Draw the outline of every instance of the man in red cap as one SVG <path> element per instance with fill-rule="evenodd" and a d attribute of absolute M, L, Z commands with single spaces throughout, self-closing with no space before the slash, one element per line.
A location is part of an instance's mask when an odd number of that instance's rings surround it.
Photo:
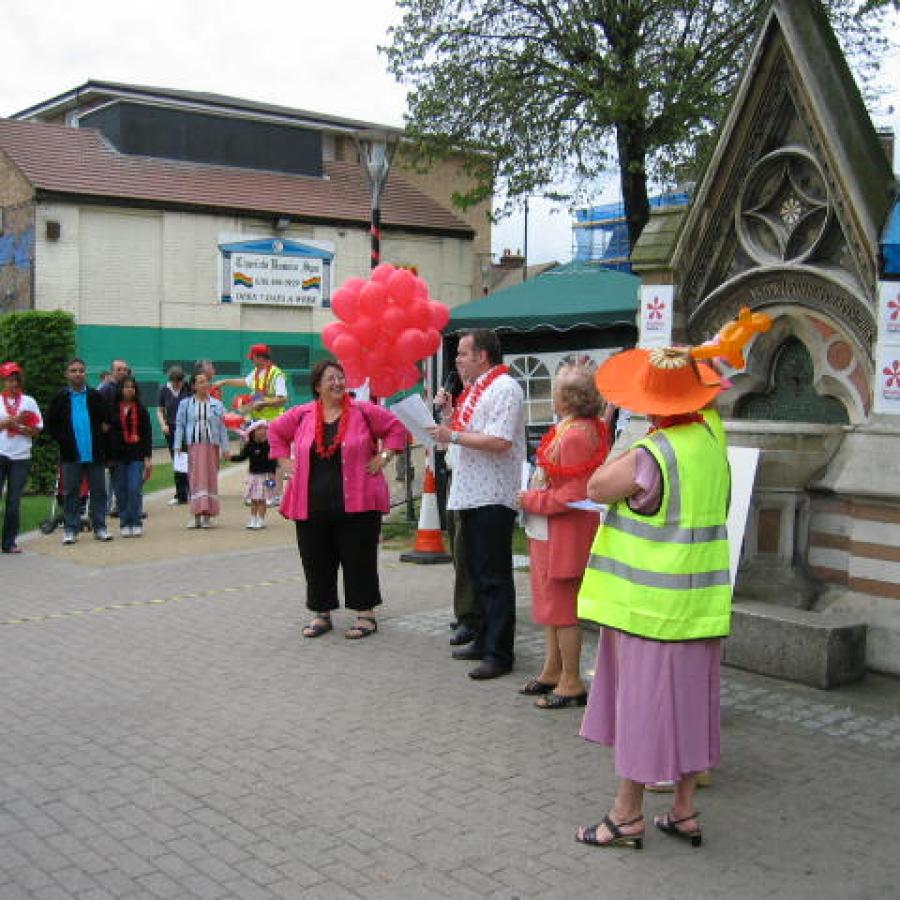
<path fill-rule="evenodd" d="M 283 412 L 287 402 L 286 380 L 283 371 L 273 363 L 269 346 L 260 342 L 251 346 L 247 358 L 253 362 L 255 368 L 244 378 L 222 379 L 214 383 L 214 387 L 220 388 L 226 386 L 250 388 L 251 400 L 240 408 L 240 413 L 251 415 L 253 419 L 273 420 Z"/>

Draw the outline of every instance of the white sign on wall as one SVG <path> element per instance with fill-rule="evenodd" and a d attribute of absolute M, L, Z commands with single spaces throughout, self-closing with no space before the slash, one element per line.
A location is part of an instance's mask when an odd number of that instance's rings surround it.
<path fill-rule="evenodd" d="M 283 257 L 263 254 L 233 253 L 230 259 L 230 288 L 232 303 L 298 306 L 317 306 L 321 304 L 323 276 L 322 260 L 298 257 Z"/>
<path fill-rule="evenodd" d="M 234 242 L 220 241 L 219 246 L 221 257 L 221 302 L 255 305 L 299 307 L 330 306 L 330 275 L 333 252 L 320 246 L 279 238 L 266 238 Z"/>
<path fill-rule="evenodd" d="M 672 313 L 674 298 L 674 285 L 641 285 L 640 333 L 639 338 L 639 347 L 657 347 L 670 345 L 672 332 Z"/>
<path fill-rule="evenodd" d="M 879 287 L 879 340 L 883 342 L 895 342 L 900 343 L 900 282 L 881 281 Z"/>
<path fill-rule="evenodd" d="M 875 413 L 883 413 L 900 414 L 900 345 L 879 345 L 876 355 Z"/>

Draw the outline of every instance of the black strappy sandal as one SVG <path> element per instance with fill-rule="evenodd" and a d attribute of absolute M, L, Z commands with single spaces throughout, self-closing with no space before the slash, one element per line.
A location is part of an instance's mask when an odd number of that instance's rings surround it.
<path fill-rule="evenodd" d="M 533 696 L 546 695 L 553 691 L 556 685 L 542 681 L 536 678 L 526 683 L 523 687 L 519 689 L 518 693 L 527 696 Z"/>
<path fill-rule="evenodd" d="M 314 638 L 319 637 L 333 630 L 333 626 L 330 615 L 326 614 L 317 614 L 310 623 L 304 627 L 302 633 L 304 638 Z"/>
<path fill-rule="evenodd" d="M 631 820 L 617 824 L 608 815 L 603 818 L 602 822 L 596 825 L 583 828 L 580 837 L 577 832 L 575 838 L 578 842 L 597 847 L 630 847 L 636 850 L 642 850 L 643 844 L 644 830 L 633 834 L 622 833 L 621 828 L 636 824 L 644 819 L 643 814 Z M 600 840 L 596 837 L 600 829 L 605 826 L 611 836 L 609 840 Z"/>
<path fill-rule="evenodd" d="M 588 696 L 587 691 L 577 695 L 561 695 L 552 690 L 551 692 L 540 698 L 534 701 L 534 706 L 539 709 L 552 710 L 564 709 L 571 707 L 584 707 L 587 703 Z"/>
<path fill-rule="evenodd" d="M 692 815 L 677 819 L 673 819 L 670 813 L 660 816 L 654 817 L 654 823 L 659 830 L 668 835 L 689 841 L 694 848 L 699 848 L 702 844 L 702 832 L 699 826 L 691 831 L 680 830 L 677 826 L 682 823 L 698 818 L 700 813 L 695 811 Z"/>
<path fill-rule="evenodd" d="M 355 624 L 345 632 L 344 637 L 349 640 L 360 640 L 376 633 L 378 629 L 378 623 L 375 618 L 366 616 L 356 616 L 357 622 L 365 622 L 370 623 L 372 627 L 368 628 Z"/>

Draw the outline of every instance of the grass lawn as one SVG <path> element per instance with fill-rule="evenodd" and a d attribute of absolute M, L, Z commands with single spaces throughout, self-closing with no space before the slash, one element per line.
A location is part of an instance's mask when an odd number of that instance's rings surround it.
<path fill-rule="evenodd" d="M 21 513 L 20 533 L 24 534 L 37 528 L 50 514 L 52 497 L 44 495 L 29 495 L 22 498 Z M 155 464 L 150 479 L 144 484 L 144 491 L 145 495 L 173 486 L 171 463 Z M 62 511 L 58 503 L 58 512 Z"/>

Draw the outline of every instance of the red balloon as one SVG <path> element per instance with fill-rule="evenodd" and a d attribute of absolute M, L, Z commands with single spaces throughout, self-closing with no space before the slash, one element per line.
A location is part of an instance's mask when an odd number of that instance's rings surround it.
<path fill-rule="evenodd" d="M 227 429 L 237 430 L 243 427 L 245 423 L 244 417 L 237 413 L 233 412 L 223 414 L 222 419 Z"/>
<path fill-rule="evenodd" d="M 371 274 L 371 281 L 386 283 L 395 270 L 395 267 L 389 263 L 382 263 L 373 270 Z"/>
<path fill-rule="evenodd" d="M 371 347 L 377 339 L 379 330 L 379 322 L 373 317 L 369 316 L 359 315 L 356 319 L 348 328 L 351 332 L 364 347 Z"/>
<path fill-rule="evenodd" d="M 375 317 L 381 315 L 384 309 L 388 295 L 388 291 L 385 284 L 375 281 L 371 281 L 364 286 L 361 291 L 359 297 L 359 308 L 362 314 Z"/>
<path fill-rule="evenodd" d="M 351 277 L 346 280 L 342 286 L 341 289 L 350 291 L 354 295 L 358 296 L 363 287 L 368 283 L 367 280 L 359 277 Z"/>
<path fill-rule="evenodd" d="M 399 305 L 404 306 L 409 304 L 414 296 L 416 284 L 416 278 L 410 270 L 402 269 L 398 269 L 392 273 L 387 283 L 387 287 L 390 294 Z"/>
<path fill-rule="evenodd" d="M 429 299 L 429 288 L 427 282 L 417 276 L 416 275 L 414 286 L 414 297 L 425 300 Z"/>
<path fill-rule="evenodd" d="M 402 362 L 409 363 L 413 363 L 419 359 L 426 355 L 425 348 L 425 336 L 420 330 L 413 328 L 407 328 L 398 337 L 396 343 L 396 354 Z"/>
<path fill-rule="evenodd" d="M 448 307 L 441 303 L 433 301 L 428 302 L 429 320 L 429 327 L 438 331 L 442 331 L 449 321 L 450 315 L 450 311 Z"/>
<path fill-rule="evenodd" d="M 372 393 L 378 397 L 386 397 L 395 393 L 398 389 L 398 380 L 394 370 L 388 369 L 381 369 L 370 376 L 370 388 Z"/>
<path fill-rule="evenodd" d="M 430 313 L 428 303 L 422 300 L 416 299 L 407 309 L 407 321 L 410 327 L 423 331 L 430 327 Z"/>
<path fill-rule="evenodd" d="M 341 287 L 333 296 L 331 300 L 331 307 L 335 315 L 346 322 L 352 322 L 355 318 L 358 312 L 359 305 L 358 298 L 358 294 L 351 291 L 345 287 Z"/>
<path fill-rule="evenodd" d="M 366 364 L 366 371 L 373 372 L 383 369 L 389 369 L 394 367 L 397 362 L 395 350 L 392 342 L 384 342 L 380 341 L 370 352 L 367 357 Z"/>
<path fill-rule="evenodd" d="M 418 369 L 415 365 L 404 365 L 399 369 L 398 390 L 408 390 L 414 387 L 420 380 L 420 373 Z"/>
<path fill-rule="evenodd" d="M 340 360 L 359 359 L 362 352 L 362 348 L 358 339 L 352 333 L 345 333 L 337 336 L 332 343 L 332 351 Z"/>
<path fill-rule="evenodd" d="M 366 377 L 364 370 L 354 361 L 342 361 L 342 365 L 344 370 L 347 388 L 355 388 L 364 384 Z"/>
<path fill-rule="evenodd" d="M 332 350 L 333 344 L 336 338 L 340 335 L 346 334 L 348 330 L 346 325 L 340 322 L 332 322 L 324 327 L 322 333 L 322 340 L 323 344 L 327 349 Z"/>
<path fill-rule="evenodd" d="M 425 334 L 425 340 L 426 356 L 431 356 L 438 352 L 442 345 L 442 338 L 440 332 L 434 329 L 429 329 Z"/>
<path fill-rule="evenodd" d="M 389 338 L 393 338 L 400 334 L 407 326 L 407 317 L 405 311 L 395 305 L 388 305 L 384 310 L 380 318 L 381 329 Z"/>
<path fill-rule="evenodd" d="M 242 394 L 234 397 L 231 403 L 231 408 L 236 410 L 245 405 L 250 403 L 252 398 L 249 394 Z"/>

